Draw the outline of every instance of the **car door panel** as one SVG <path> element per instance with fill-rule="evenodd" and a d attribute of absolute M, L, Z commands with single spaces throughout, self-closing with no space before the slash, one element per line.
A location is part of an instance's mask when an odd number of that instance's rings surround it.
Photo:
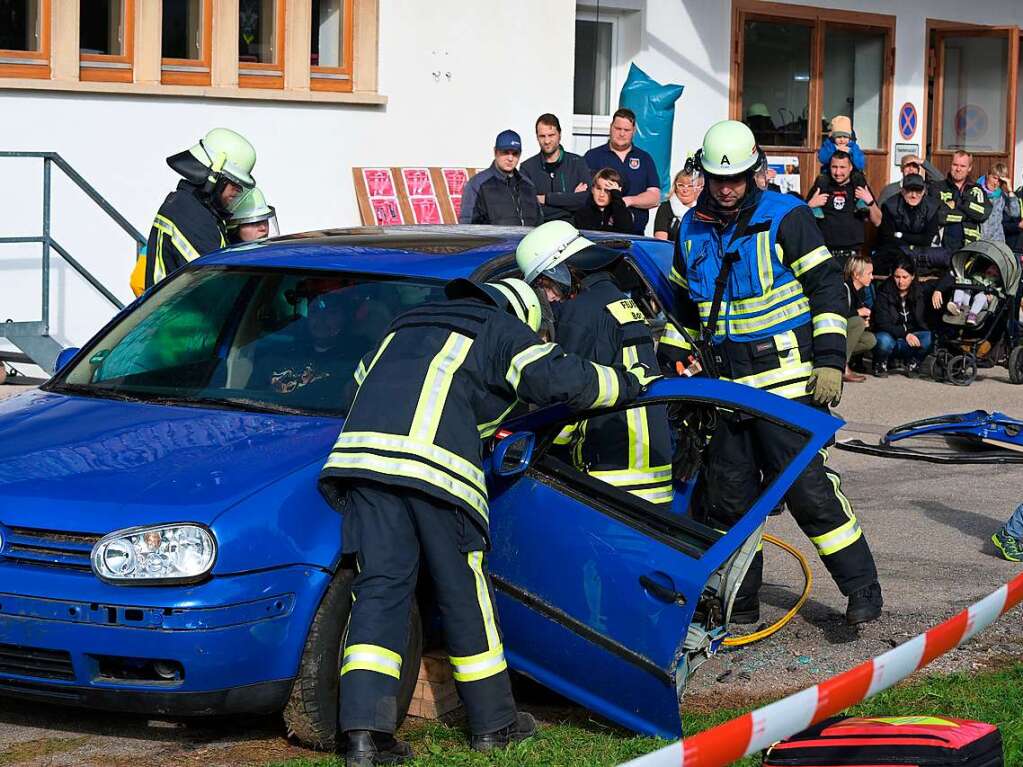
<path fill-rule="evenodd" d="M 614 721 L 639 732 L 673 738 L 680 736 L 679 698 L 688 668 L 684 643 L 705 588 L 725 562 L 755 533 L 802 469 L 833 434 L 841 422 L 823 413 L 741 385 L 706 379 L 674 379 L 657 382 L 640 401 L 660 402 L 686 400 L 747 411 L 794 426 L 807 435 L 806 445 L 739 522 L 721 536 L 675 514 L 648 509 L 646 520 L 610 489 L 595 481 L 568 483 L 542 460 L 514 482 L 495 483 L 491 500 L 492 551 L 489 558 L 512 667 Z M 541 433 L 567 418 L 563 407 L 531 413 L 509 424 L 514 431 L 532 430 Z M 699 546 L 664 533 L 671 525 L 703 529 L 705 542 Z"/>

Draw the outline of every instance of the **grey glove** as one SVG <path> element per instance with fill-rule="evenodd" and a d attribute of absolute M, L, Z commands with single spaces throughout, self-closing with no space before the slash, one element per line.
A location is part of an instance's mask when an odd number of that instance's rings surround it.
<path fill-rule="evenodd" d="M 814 402 L 821 406 L 837 406 L 840 402 L 842 391 L 842 370 L 826 367 L 814 368 L 810 377 L 807 382 L 806 392 L 812 393 Z"/>

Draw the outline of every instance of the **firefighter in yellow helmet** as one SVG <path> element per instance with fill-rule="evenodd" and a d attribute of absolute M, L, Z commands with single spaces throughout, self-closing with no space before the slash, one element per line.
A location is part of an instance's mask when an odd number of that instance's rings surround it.
<path fill-rule="evenodd" d="M 224 221 L 231 216 L 232 207 L 245 191 L 256 186 L 251 173 L 256 161 L 256 151 L 245 138 L 230 129 L 216 128 L 208 132 L 194 147 L 167 158 L 168 165 L 183 177 L 174 191 L 169 194 L 156 215 L 147 243 L 144 285 L 147 289 L 192 260 L 225 246 L 227 242 Z"/>
<path fill-rule="evenodd" d="M 750 128 L 738 121 L 722 121 L 709 128 L 697 160 L 707 181 L 695 207 L 681 220 L 671 278 L 677 289 L 676 310 L 690 338 L 701 338 L 704 366 L 712 374 L 820 408 L 838 404 L 845 361 L 845 298 L 840 268 L 826 247 L 809 208 L 799 198 L 759 188 L 753 177 L 763 158 Z M 785 504 L 815 547 L 841 592 L 848 597 L 847 623 L 854 624 L 875 620 L 881 613 L 882 595 L 872 554 L 849 502 L 841 489 L 839 474 L 825 465 L 826 451 L 820 451 L 786 495 Z M 761 418 L 747 419 L 722 414 L 708 448 L 702 509 L 715 526 L 728 527 L 747 511 L 763 485 L 779 474 L 803 445 L 801 436 Z M 739 592 L 732 615 L 734 622 L 755 623 L 759 618 L 758 592 L 762 578 L 763 554 L 758 554 Z"/>
<path fill-rule="evenodd" d="M 226 223 L 228 238 L 232 243 L 250 242 L 275 237 L 279 234 L 275 208 L 267 203 L 266 198 L 257 186 L 245 191 L 234 203 L 230 216 Z"/>

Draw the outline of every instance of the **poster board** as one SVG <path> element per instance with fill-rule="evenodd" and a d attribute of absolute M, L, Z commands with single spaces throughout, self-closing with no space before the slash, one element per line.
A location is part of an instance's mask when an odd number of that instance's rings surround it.
<path fill-rule="evenodd" d="M 768 173 L 769 181 L 778 185 L 782 193 L 794 192 L 802 197 L 799 164 L 799 157 L 794 155 L 790 156 L 780 156 L 770 155 L 767 157 L 768 163 Z"/>
<path fill-rule="evenodd" d="M 362 225 L 390 226 L 406 224 L 457 224 L 464 184 L 476 173 L 476 168 L 450 167 L 407 166 L 403 167 L 353 167 L 353 177 Z"/>

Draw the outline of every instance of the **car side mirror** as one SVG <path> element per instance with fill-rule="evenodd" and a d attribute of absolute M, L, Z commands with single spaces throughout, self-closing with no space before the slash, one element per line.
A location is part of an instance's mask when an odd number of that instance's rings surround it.
<path fill-rule="evenodd" d="M 80 350 L 78 347 L 68 347 L 59 352 L 54 363 L 53 370 L 54 376 L 58 373 L 77 355 Z"/>
<path fill-rule="evenodd" d="M 517 432 L 506 437 L 499 442 L 493 451 L 492 462 L 493 471 L 500 476 L 507 477 L 514 476 L 523 472 L 529 467 L 535 445 L 535 435 L 530 432 Z"/>

